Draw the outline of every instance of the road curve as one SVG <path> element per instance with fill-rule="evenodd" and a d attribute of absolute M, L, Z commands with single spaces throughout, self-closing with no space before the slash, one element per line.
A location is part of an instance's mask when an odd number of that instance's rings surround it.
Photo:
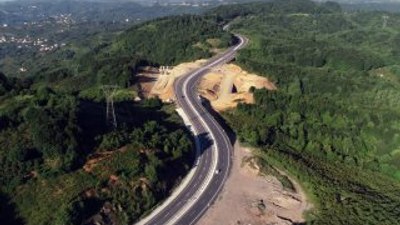
<path fill-rule="evenodd" d="M 196 136 L 196 143 L 199 154 L 192 171 L 192 176 L 187 178 L 188 179 L 184 186 L 176 193 L 174 197 L 162 205 L 151 214 L 138 223 L 138 225 L 168 225 L 172 224 L 185 225 L 191 225 L 196 223 L 214 201 L 221 190 L 229 174 L 231 163 L 233 147 L 226 133 L 217 122 L 202 105 L 197 92 L 197 85 L 201 77 L 205 75 L 210 68 L 226 63 L 234 59 L 237 51 L 247 44 L 247 39 L 239 35 L 235 35 L 239 41 L 238 44 L 230 48 L 223 53 L 211 58 L 204 66 L 181 77 L 175 81 L 174 85 L 176 101 L 185 115 L 188 119 Z"/>

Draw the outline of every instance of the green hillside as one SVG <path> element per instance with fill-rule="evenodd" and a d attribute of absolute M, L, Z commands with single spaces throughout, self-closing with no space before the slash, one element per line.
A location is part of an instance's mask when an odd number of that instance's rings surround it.
<path fill-rule="evenodd" d="M 135 75 L 139 66 L 152 65 L 175 65 L 179 63 L 209 57 L 214 53 L 210 51 L 216 48 L 224 48 L 230 45 L 233 40 L 231 35 L 222 31 L 222 27 L 218 25 L 214 19 L 201 16 L 188 15 L 163 18 L 133 26 L 133 27 L 123 32 L 110 41 L 102 41 L 89 50 L 82 51 L 78 48 L 64 49 L 51 55 L 37 62 L 37 68 L 33 70 L 32 75 L 38 83 L 45 83 L 57 89 L 69 92 L 73 92 L 80 91 L 100 85 L 105 84 L 115 84 L 124 88 L 135 85 Z M 219 39 L 221 43 L 217 46 L 212 46 L 206 41 L 209 39 Z"/>
<path fill-rule="evenodd" d="M 214 50 L 226 48 L 234 42 L 232 35 L 222 30 L 222 24 L 230 22 L 232 31 L 242 34 L 250 39 L 249 45 L 240 51 L 235 63 L 247 70 L 267 77 L 277 85 L 278 91 L 256 90 L 254 105 L 240 104 L 237 109 L 225 112 L 223 116 L 236 132 L 240 141 L 257 149 L 255 153 L 265 172 L 273 166 L 285 171 L 301 183 L 315 207 L 307 214 L 307 224 L 374 224 L 385 225 L 400 224 L 400 14 L 381 12 L 344 12 L 337 3 L 316 3 L 306 0 L 277 0 L 269 2 L 218 7 L 201 16 L 186 15 L 162 18 L 136 25 L 116 35 L 95 35 L 32 61 L 33 67 L 24 78 L 13 78 L 14 74 L 0 74 L 0 222 L 7 224 L 79 224 L 110 221 L 120 224 L 132 224 L 166 197 L 188 170 L 193 160 L 191 137 L 171 105 L 161 103 L 157 98 L 136 103 L 132 102 L 137 86 L 135 77 L 139 67 L 147 65 L 175 65 L 183 62 L 212 56 Z M 120 86 L 115 104 L 119 127 L 113 130 L 105 121 L 105 103 L 101 88 L 106 83 Z M 218 39 L 219 45 L 212 45 L 209 39 Z"/>
<path fill-rule="evenodd" d="M 11 78 L 0 72 L 0 220 L 2 224 L 53 225 L 96 223 L 132 224 L 166 197 L 188 171 L 193 160 L 192 138 L 175 111 L 173 105 L 164 104 L 158 99 L 148 99 L 137 103 L 133 102 L 138 67 L 146 65 L 175 65 L 183 62 L 212 56 L 212 50 L 228 47 L 233 41 L 232 36 L 222 31 L 222 27 L 212 18 L 200 16 L 180 16 L 159 19 L 134 26 L 118 35 L 110 41 L 103 40 L 96 44 L 83 49 L 73 45 L 36 60 L 31 75 L 23 78 Z M 105 84 L 119 85 L 119 89 L 115 101 L 118 128 L 114 129 L 106 123 L 106 104 L 100 87 Z M 207 39 L 219 39 L 219 45 L 210 45 Z M 96 43 L 96 40 L 83 40 L 78 46 L 84 43 Z"/>
<path fill-rule="evenodd" d="M 240 140 L 259 149 L 257 154 L 265 167 L 276 166 L 287 171 L 300 181 L 315 204 L 315 208 L 308 215 L 308 223 L 316 224 L 399 224 L 400 212 L 400 195 L 398 191 L 400 187 L 400 90 L 399 56 L 400 14 L 391 14 L 385 27 L 382 17 L 389 13 L 377 12 L 367 12 L 343 13 L 335 3 L 316 4 L 308 1 L 292 1 L 288 0 L 262 4 L 258 3 L 231 7 L 221 7 L 210 13 L 222 20 L 229 20 L 233 18 L 231 29 L 250 38 L 250 45 L 239 53 L 237 63 L 245 69 L 266 76 L 277 84 L 279 91 L 255 91 L 256 105 L 241 105 L 236 109 L 223 114 L 229 123 L 236 131 Z"/>

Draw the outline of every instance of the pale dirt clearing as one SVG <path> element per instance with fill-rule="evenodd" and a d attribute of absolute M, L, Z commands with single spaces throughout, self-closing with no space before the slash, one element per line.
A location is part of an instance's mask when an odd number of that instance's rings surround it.
<path fill-rule="evenodd" d="M 199 93 L 204 97 L 210 101 L 211 105 L 215 110 L 220 111 L 236 107 L 238 103 L 246 103 L 250 104 L 254 103 L 253 93 L 250 92 L 251 88 L 253 87 L 257 89 L 265 88 L 269 90 L 277 90 L 276 86 L 266 78 L 254 74 L 250 74 L 243 70 L 239 66 L 232 64 L 226 64 L 213 69 L 201 79 L 199 86 Z M 147 69 L 157 71 L 157 73 L 144 74 L 140 74 L 139 81 L 141 88 L 141 94 L 146 98 L 158 96 L 158 97 L 165 102 L 170 102 L 175 99 L 173 85 L 176 78 L 201 67 L 207 60 L 198 60 L 193 62 L 182 63 L 163 72 L 158 68 Z"/>
<path fill-rule="evenodd" d="M 198 60 L 194 62 L 189 62 L 180 64 L 174 67 L 163 68 L 153 67 L 142 67 L 140 72 L 137 76 L 140 89 L 140 95 L 145 98 L 158 97 L 165 102 L 169 102 L 174 99 L 174 95 L 173 84 L 176 78 L 196 69 L 200 68 L 207 60 Z"/>
<path fill-rule="evenodd" d="M 310 204 L 308 203 L 304 194 L 299 185 L 294 183 L 297 193 L 286 191 L 281 184 L 275 177 L 260 175 L 256 165 L 244 161 L 244 159 L 248 159 L 252 157 L 251 151 L 236 144 L 232 170 L 230 176 L 225 184 L 224 188 L 216 202 L 209 209 L 199 222 L 198 225 L 263 225 L 270 224 L 283 225 L 304 222 L 303 213 L 310 208 Z"/>
<path fill-rule="evenodd" d="M 160 74 L 150 93 L 150 97 L 154 96 L 158 96 L 161 100 L 166 101 L 170 101 L 174 99 L 174 95 L 173 84 L 176 78 L 196 69 L 200 68 L 207 61 L 205 60 L 198 60 L 194 62 L 183 63 L 176 66 L 165 72 L 165 74 Z"/>
<path fill-rule="evenodd" d="M 220 111 L 236 107 L 238 103 L 246 103 L 250 104 L 254 103 L 253 95 L 250 91 L 252 87 L 259 89 L 265 88 L 269 90 L 277 90 L 276 86 L 266 78 L 254 74 L 250 74 L 243 70 L 239 66 L 232 64 L 225 64 L 212 70 L 211 72 L 204 76 L 199 85 L 199 91 L 202 96 L 208 99 L 215 110 Z"/>
<path fill-rule="evenodd" d="M 260 175 L 250 150 L 246 148 L 243 148 L 236 144 L 232 170 L 223 190 L 218 199 L 211 207 L 197 224 L 204 225 L 243 225 L 288 224 L 304 222 L 303 213 L 311 207 L 299 185 L 292 181 L 298 193 L 285 190 L 282 185 L 275 177 Z M 215 110 L 220 111 L 236 107 L 238 103 L 254 103 L 253 93 L 249 90 L 253 87 L 257 89 L 265 88 L 269 90 L 277 90 L 276 86 L 266 78 L 244 71 L 238 66 L 231 64 L 226 64 L 213 69 L 201 79 L 199 86 L 199 93 L 204 97 L 208 99 Z M 195 62 L 184 63 L 168 70 L 157 74 L 156 81 L 152 81 L 151 90 L 147 97 L 157 96 L 164 101 L 174 101 L 174 90 L 173 84 L 176 78 L 200 67 L 207 61 L 199 60 Z"/>

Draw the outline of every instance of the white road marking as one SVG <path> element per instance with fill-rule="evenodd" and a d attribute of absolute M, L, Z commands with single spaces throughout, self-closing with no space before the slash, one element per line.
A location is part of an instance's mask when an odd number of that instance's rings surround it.
<path fill-rule="evenodd" d="M 218 153 L 219 155 L 218 146 L 214 133 L 206 123 L 204 119 L 195 108 L 189 97 L 188 105 L 196 116 L 195 118 L 202 124 L 205 129 L 211 136 L 213 141 L 211 151 L 211 155 L 213 153 L 211 170 L 206 174 L 201 172 L 201 176 L 207 176 L 201 186 L 191 199 L 194 199 L 186 203 L 179 213 L 168 221 L 167 224 L 174 224 L 194 205 L 210 183 L 213 178 L 214 172 L 218 163 Z M 197 166 L 201 160 L 199 155 L 197 155 L 198 160 L 196 161 L 195 166 L 185 178 L 182 183 L 164 203 L 144 219 L 139 222 L 138 225 L 144 225 L 158 215 L 163 210 L 170 205 L 175 198 L 187 187 L 198 167 Z M 187 93 L 187 85 L 189 81 L 214 66 L 226 61 L 235 55 L 233 54 L 245 44 L 246 40 L 239 36 L 240 44 L 232 49 L 228 50 L 228 52 L 220 58 L 190 74 L 184 82 L 183 86 L 184 96 L 189 96 Z M 227 177 L 229 171 L 225 171 L 224 176 L 224 180 L 220 185 L 210 200 L 208 205 L 213 201 L 221 189 Z M 199 133 L 199 129 L 193 126 L 193 121 L 187 120 L 186 122 L 192 130 L 196 137 Z M 208 117 L 221 134 L 220 128 L 207 112 L 203 113 Z M 194 219 L 191 224 L 199 218 L 203 214 L 207 207 L 205 207 Z M 196 154 L 199 154 L 199 148 L 200 144 L 198 138 L 196 138 Z M 226 146 L 229 146 L 226 135 L 222 135 Z M 187 117 L 183 109 L 181 117 Z M 228 160 L 228 168 L 230 168 L 230 160 Z M 164 217 L 169 215 L 171 212 L 169 211 Z M 194 185 L 197 186 L 198 182 Z M 181 201 L 179 204 L 183 204 Z"/>

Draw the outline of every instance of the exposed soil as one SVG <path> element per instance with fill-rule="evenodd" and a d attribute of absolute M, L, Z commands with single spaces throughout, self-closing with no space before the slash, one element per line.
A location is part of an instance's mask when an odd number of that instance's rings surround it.
<path fill-rule="evenodd" d="M 239 66 L 231 64 L 227 64 L 214 69 L 209 73 L 204 76 L 199 85 L 199 91 L 202 96 L 208 99 L 215 110 L 220 111 L 236 107 L 238 103 L 246 103 L 250 104 L 254 102 L 253 94 L 250 91 L 252 87 L 258 89 L 265 88 L 269 90 L 277 90 L 276 86 L 266 78 L 254 74 L 250 74 L 240 68 Z M 158 68 L 149 68 L 138 76 L 141 89 L 141 96 L 146 98 L 158 96 L 162 100 L 166 102 L 170 102 L 174 100 L 174 95 L 173 84 L 176 78 L 202 66 L 207 61 L 203 60 L 199 60 L 194 62 L 184 63 L 164 71 Z"/>
<path fill-rule="evenodd" d="M 140 94 L 139 92 L 140 97 L 148 98 L 150 97 L 150 93 L 159 76 L 159 72 L 158 69 L 150 67 L 144 67 L 146 68 L 142 68 L 140 73 L 137 76 L 137 80 L 139 84 L 140 90 Z"/>
<path fill-rule="evenodd" d="M 265 88 L 269 90 L 277 90 L 276 86 L 266 78 L 254 74 L 250 74 L 240 68 L 239 66 L 231 64 L 227 64 L 214 69 L 208 74 L 204 76 L 199 86 L 199 91 L 202 96 L 208 99 L 215 110 L 220 111 L 236 107 L 238 103 L 246 103 L 251 104 L 255 102 L 251 90 L 252 87 L 259 89 Z"/>
<path fill-rule="evenodd" d="M 274 177 L 270 176 L 260 175 L 257 165 L 250 163 L 247 159 L 252 157 L 251 151 L 236 144 L 232 170 L 230 175 L 218 200 L 210 208 L 198 223 L 200 225 L 211 225 L 215 224 L 222 225 L 246 225 L 250 224 L 254 225 L 277 224 L 289 224 L 305 222 L 303 215 L 305 211 L 309 209 L 311 205 L 307 202 L 306 197 L 300 186 L 296 183 L 292 181 L 296 187 L 297 193 L 285 190 L 280 182 Z"/>
<path fill-rule="evenodd" d="M 206 61 L 207 60 L 198 60 L 194 62 L 183 63 L 176 66 L 167 70 L 166 70 L 159 75 L 157 80 L 152 89 L 149 96 L 150 97 L 158 96 L 161 100 L 166 101 L 168 102 L 173 100 L 174 99 L 174 95 L 173 84 L 176 78 L 185 74 L 193 70 L 201 67 Z"/>
<path fill-rule="evenodd" d="M 99 152 L 92 155 L 89 158 L 83 167 L 83 169 L 84 171 L 89 173 L 92 172 L 93 168 L 100 162 L 110 158 L 113 155 L 118 152 L 123 152 L 127 150 L 126 147 L 123 147 L 119 149 L 114 151 Z"/>
<path fill-rule="evenodd" d="M 307 201 L 304 193 L 301 188 L 296 182 L 292 182 L 297 192 L 285 190 L 281 183 L 273 176 L 260 175 L 258 167 L 252 159 L 251 151 L 236 144 L 232 170 L 230 175 L 219 198 L 204 215 L 198 224 L 203 225 L 239 225 L 250 224 L 254 225 L 277 224 L 289 224 L 305 222 L 303 215 L 311 206 Z M 203 77 L 199 85 L 199 94 L 208 99 L 215 110 L 220 111 L 236 107 L 238 103 L 254 103 L 253 93 L 250 88 L 276 90 L 276 86 L 266 78 L 245 72 L 238 66 L 231 64 L 227 64 L 214 69 Z M 202 66 L 206 60 L 199 60 L 195 62 L 184 63 L 167 70 L 159 70 L 159 68 L 150 68 L 150 72 L 143 74 L 144 79 L 139 80 L 144 97 L 151 97 L 158 96 L 161 100 L 169 102 L 174 100 L 173 84 L 176 78 Z"/>

